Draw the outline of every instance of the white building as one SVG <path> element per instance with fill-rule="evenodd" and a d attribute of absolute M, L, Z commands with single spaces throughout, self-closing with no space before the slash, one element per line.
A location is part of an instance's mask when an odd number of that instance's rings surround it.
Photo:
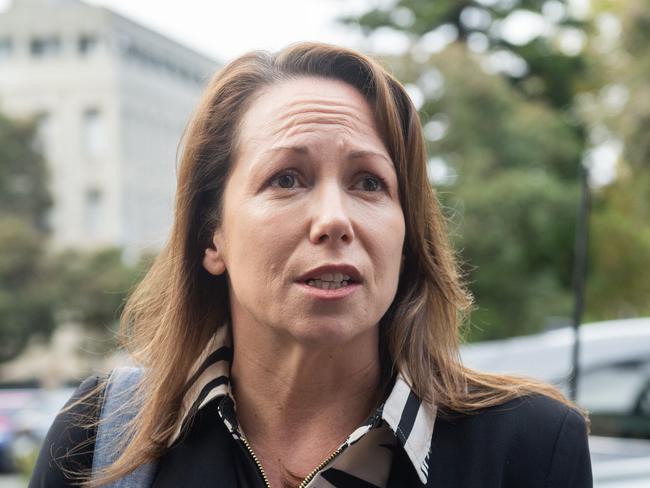
<path fill-rule="evenodd" d="M 16 0 L 0 17 L 0 111 L 17 118 L 36 118 L 45 154 L 50 166 L 51 191 L 55 201 L 49 221 L 54 246 L 88 248 L 104 245 L 119 245 L 136 254 L 148 247 L 159 247 L 166 237 L 172 217 L 177 147 L 184 127 L 209 77 L 217 67 L 215 62 L 163 36 L 106 9 L 94 7 L 75 0 Z"/>

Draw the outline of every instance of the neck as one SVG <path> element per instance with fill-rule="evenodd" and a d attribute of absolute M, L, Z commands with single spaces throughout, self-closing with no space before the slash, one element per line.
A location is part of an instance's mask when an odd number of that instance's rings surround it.
<path fill-rule="evenodd" d="M 368 337 L 362 337 L 348 343 L 326 346 L 305 345 L 289 340 L 280 340 L 266 335 L 258 330 L 251 334 L 234 326 L 233 330 L 234 354 L 231 377 L 237 408 L 238 420 L 246 436 L 260 457 L 274 462 L 282 457 L 280 450 L 291 444 L 294 454 L 297 446 L 314 446 L 313 439 L 319 439 L 321 452 L 315 452 L 312 447 L 307 449 L 306 458 L 313 457 L 317 463 L 330 453 L 357 427 L 366 419 L 381 398 L 381 375 L 377 330 Z"/>

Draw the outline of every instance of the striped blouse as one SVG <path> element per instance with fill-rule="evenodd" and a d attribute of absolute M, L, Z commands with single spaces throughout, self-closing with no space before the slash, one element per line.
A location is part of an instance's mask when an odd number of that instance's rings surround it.
<path fill-rule="evenodd" d="M 386 487 L 395 448 L 403 449 L 414 467 L 422 484 L 427 485 L 430 449 L 436 414 L 436 407 L 422 402 L 410 388 L 402 375 L 398 375 L 387 398 L 367 420 L 348 436 L 341 446 L 313 473 L 305 487 L 341 487 L 346 486 Z M 169 443 L 174 444 L 190 426 L 192 417 L 209 403 L 216 402 L 221 419 L 234 439 L 249 448 L 236 420 L 234 399 L 231 393 L 229 376 L 232 353 L 231 340 L 228 327 L 221 327 L 208 343 L 194 365 L 188 379 L 187 390 L 174 434 Z"/>

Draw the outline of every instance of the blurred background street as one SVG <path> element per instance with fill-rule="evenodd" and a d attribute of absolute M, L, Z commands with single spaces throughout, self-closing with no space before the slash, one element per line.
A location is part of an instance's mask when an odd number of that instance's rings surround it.
<path fill-rule="evenodd" d="M 250 49 L 278 49 L 293 41 L 315 40 L 350 46 L 377 57 L 406 87 L 420 113 L 427 141 L 429 178 L 448 216 L 450 234 L 477 305 L 464 330 L 463 360 L 470 366 L 491 371 L 525 374 L 553 382 L 592 412 L 592 446 L 596 487 L 650 487 L 650 79 L 650 0 L 296 0 L 224 2 L 169 2 L 106 0 L 0 0 L 0 473 L 0 488 L 25 487 L 38 449 L 54 417 L 82 379 L 130 361 L 115 339 L 122 304 L 166 239 L 172 216 L 179 142 L 193 108 L 213 72 Z M 579 354 L 574 355 L 575 337 L 580 338 Z M 577 337 L 571 326 L 581 324 Z"/>

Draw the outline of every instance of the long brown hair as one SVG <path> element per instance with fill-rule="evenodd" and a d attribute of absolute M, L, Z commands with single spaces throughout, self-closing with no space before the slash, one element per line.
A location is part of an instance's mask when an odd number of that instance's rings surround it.
<path fill-rule="evenodd" d="M 459 356 L 460 327 L 470 308 L 472 299 L 462 284 L 436 195 L 427 178 L 425 145 L 419 116 L 401 84 L 374 60 L 352 50 L 319 43 L 296 43 L 275 54 L 257 51 L 243 55 L 220 70 L 210 82 L 182 140 L 183 151 L 178 176 L 174 222 L 170 239 L 126 304 L 121 320 L 121 340 L 135 361 L 145 369 L 137 394 L 143 406 L 130 427 L 131 432 L 120 456 L 100 477 L 87 482 L 92 487 L 120 478 L 137 467 L 162 455 L 173 432 L 192 365 L 211 336 L 230 319 L 226 278 L 207 273 L 202 266 L 203 255 L 221 221 L 222 194 L 238 147 L 239 122 L 251 103 L 264 87 L 289 78 L 308 76 L 332 78 L 349 83 L 365 96 L 373 111 L 378 128 L 395 166 L 406 227 L 403 269 L 395 298 L 379 325 L 386 352 L 384 366 L 408 374 L 414 390 L 423 400 L 434 403 L 442 410 L 469 413 L 536 391 L 575 407 L 554 388 L 534 381 L 477 372 L 464 367 Z"/>

